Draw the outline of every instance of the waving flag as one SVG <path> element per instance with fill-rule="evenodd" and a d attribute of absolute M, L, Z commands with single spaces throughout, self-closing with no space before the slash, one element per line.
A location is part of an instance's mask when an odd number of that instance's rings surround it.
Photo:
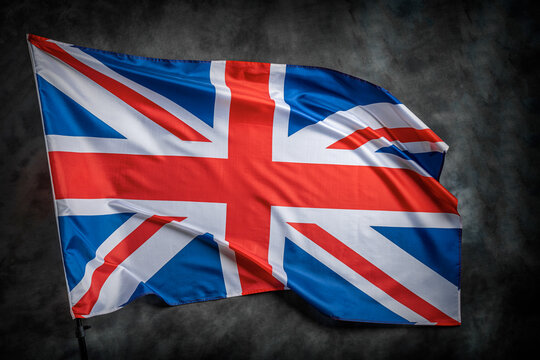
<path fill-rule="evenodd" d="M 146 58 L 89 49 L 31 35 L 27 36 L 34 67 L 44 127 L 72 316 L 82 318 L 112 312 L 144 294 L 156 294 L 172 305 L 290 288 L 318 309 L 334 318 L 355 321 L 407 324 L 459 325 L 460 226 L 456 200 L 438 181 L 447 145 L 388 91 L 357 78 L 323 68 L 234 61 L 180 61 Z"/>

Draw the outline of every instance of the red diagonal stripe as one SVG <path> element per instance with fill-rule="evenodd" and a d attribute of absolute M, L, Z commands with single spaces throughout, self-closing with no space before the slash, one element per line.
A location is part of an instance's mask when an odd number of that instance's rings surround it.
<path fill-rule="evenodd" d="M 29 36 L 29 40 L 33 45 L 55 57 L 67 64 L 104 88 L 133 108 L 180 139 L 186 141 L 190 141 L 209 142 L 209 140 L 182 121 L 161 107 L 150 100 L 122 83 L 107 76 L 86 65 L 69 54 L 56 44 L 34 36 Z"/>
<path fill-rule="evenodd" d="M 310 223 L 287 223 L 356 272 L 382 290 L 390 296 L 431 322 L 437 323 L 437 325 L 459 325 L 459 323 L 408 289 L 363 257 L 316 224 Z"/>
<path fill-rule="evenodd" d="M 343 139 L 341 139 L 327 147 L 330 149 L 344 149 L 353 150 L 361 146 L 371 140 L 378 139 L 383 137 L 391 141 L 399 141 L 403 143 L 410 142 L 426 141 L 431 142 L 438 142 L 443 141 L 430 129 L 416 129 L 407 127 L 399 128 L 385 128 L 373 129 L 367 126 L 366 128 L 357 130 Z"/>
<path fill-rule="evenodd" d="M 103 264 L 96 269 L 92 275 L 90 287 L 77 303 L 72 308 L 74 315 L 82 317 L 89 314 L 97 301 L 101 290 L 105 282 L 114 270 L 126 259 L 151 237 L 161 228 L 172 221 L 180 222 L 187 217 L 167 217 L 154 215 L 146 220 L 142 223 L 105 256 Z"/>

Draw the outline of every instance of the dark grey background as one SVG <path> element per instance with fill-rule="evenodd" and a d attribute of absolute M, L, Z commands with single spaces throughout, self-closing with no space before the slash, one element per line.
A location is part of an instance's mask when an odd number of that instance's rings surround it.
<path fill-rule="evenodd" d="M 338 1 L 220 2 L 124 1 L 115 5 L 107 1 L 26 1 L 9 3 L 2 8 L 1 59 L 1 156 L 0 351 L 18 358 L 70 359 L 78 356 L 73 323 L 69 314 L 39 112 L 25 37 L 27 32 L 94 48 L 161 58 L 246 60 L 330 67 L 363 78 L 390 90 L 451 146 L 441 181 L 458 199 L 463 222 L 462 326 L 452 328 L 410 327 L 339 323 L 322 316 L 291 292 L 270 293 L 167 308 L 154 298 L 145 297 L 115 313 L 87 320 L 92 327 L 87 333 L 88 350 L 92 359 L 127 358 L 249 358 L 253 359 L 370 358 L 374 359 L 419 356 L 423 358 L 505 358 L 524 354 L 525 349 L 537 347 L 538 298 L 533 296 L 539 281 L 537 213 L 533 210 L 539 199 L 538 186 L 538 64 L 539 32 L 533 16 L 534 8 L 524 1 L 444 2 L 395 1 L 384 3 Z"/>

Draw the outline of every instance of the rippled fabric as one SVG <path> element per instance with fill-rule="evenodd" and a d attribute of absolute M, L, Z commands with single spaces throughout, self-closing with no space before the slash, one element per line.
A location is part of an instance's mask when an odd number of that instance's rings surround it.
<path fill-rule="evenodd" d="M 35 73 L 54 192 L 61 245 L 72 315 L 78 319 L 114 312 L 142 295 L 154 294 L 170 306 L 290 288 L 326 315 L 342 320 L 397 324 L 454 325 L 460 324 L 460 249 L 461 227 L 456 200 L 438 181 L 448 146 L 403 104 L 386 90 L 361 79 L 329 69 L 239 61 L 188 61 L 147 58 L 92 49 L 30 35 L 28 40 Z"/>

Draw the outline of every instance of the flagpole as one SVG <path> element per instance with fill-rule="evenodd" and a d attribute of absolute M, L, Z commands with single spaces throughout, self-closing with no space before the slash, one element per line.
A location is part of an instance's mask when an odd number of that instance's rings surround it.
<path fill-rule="evenodd" d="M 90 326 L 84 326 L 82 320 L 83 319 L 77 318 L 75 319 L 76 323 L 76 327 L 75 334 L 78 340 L 79 348 L 81 359 L 82 360 L 88 360 L 88 356 L 87 352 L 85 336 L 85 330 L 90 328 Z"/>

